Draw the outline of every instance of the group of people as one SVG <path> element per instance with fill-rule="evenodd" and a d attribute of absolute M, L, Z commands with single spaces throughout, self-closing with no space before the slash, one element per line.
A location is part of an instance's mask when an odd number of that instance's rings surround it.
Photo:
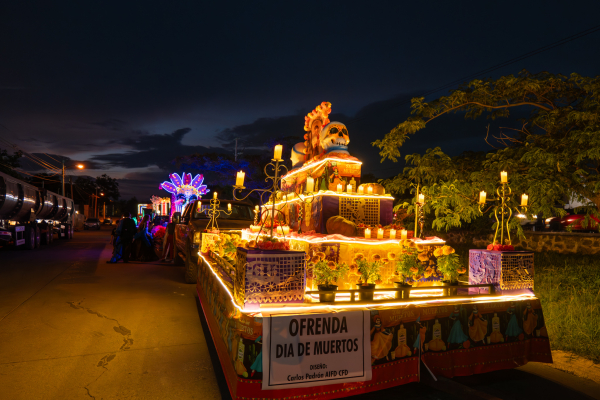
<path fill-rule="evenodd" d="M 113 231 L 112 235 L 113 247 L 113 253 L 111 259 L 106 263 L 115 263 L 121 260 L 127 264 L 130 260 L 147 262 L 159 260 L 153 249 L 151 232 L 152 228 L 152 223 L 149 215 L 144 216 L 137 227 L 130 213 L 124 213 L 118 225 Z"/>

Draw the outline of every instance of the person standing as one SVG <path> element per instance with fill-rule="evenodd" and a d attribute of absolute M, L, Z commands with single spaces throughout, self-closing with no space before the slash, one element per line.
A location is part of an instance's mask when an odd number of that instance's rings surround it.
<path fill-rule="evenodd" d="M 163 241 L 163 252 L 162 259 L 159 261 L 171 262 L 173 258 L 174 235 L 175 229 L 175 223 L 172 221 L 168 223 Z"/>
<path fill-rule="evenodd" d="M 134 236 L 137 230 L 136 224 L 131 218 L 131 213 L 124 213 L 115 233 L 117 238 L 116 247 L 112 259 L 106 263 L 116 263 L 119 259 L 123 259 L 123 262 L 128 263 L 131 252 L 131 248 Z"/>

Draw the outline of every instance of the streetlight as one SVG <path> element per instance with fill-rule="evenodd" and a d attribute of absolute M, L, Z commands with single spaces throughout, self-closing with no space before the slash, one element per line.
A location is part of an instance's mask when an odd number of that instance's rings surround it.
<path fill-rule="evenodd" d="M 65 196 L 66 196 L 65 191 L 65 172 L 66 168 L 73 167 L 73 165 L 69 166 L 65 166 L 64 162 L 64 158 L 62 161 L 62 195 Z M 79 169 L 83 169 L 84 167 L 84 165 L 83 164 L 79 164 L 75 166 Z M 72 198 L 73 197 L 73 193 L 71 193 Z"/>

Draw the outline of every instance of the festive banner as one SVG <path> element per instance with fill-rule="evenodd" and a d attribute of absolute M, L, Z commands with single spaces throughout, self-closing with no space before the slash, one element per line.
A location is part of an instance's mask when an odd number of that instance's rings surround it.
<path fill-rule="evenodd" d="M 351 311 L 338 313 L 276 316 L 264 318 L 263 334 L 264 342 L 263 374 L 262 389 L 267 390 L 335 384 L 350 382 L 367 381 L 371 379 L 370 313 L 366 311 Z"/>

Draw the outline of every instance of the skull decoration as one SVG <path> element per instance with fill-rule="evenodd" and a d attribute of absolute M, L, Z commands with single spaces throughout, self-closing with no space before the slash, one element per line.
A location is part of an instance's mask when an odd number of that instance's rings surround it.
<path fill-rule="evenodd" d="M 323 128 L 320 134 L 320 143 L 325 153 L 331 153 L 333 152 L 349 154 L 348 149 L 349 137 L 347 129 L 345 125 L 339 122 L 331 122 Z"/>

